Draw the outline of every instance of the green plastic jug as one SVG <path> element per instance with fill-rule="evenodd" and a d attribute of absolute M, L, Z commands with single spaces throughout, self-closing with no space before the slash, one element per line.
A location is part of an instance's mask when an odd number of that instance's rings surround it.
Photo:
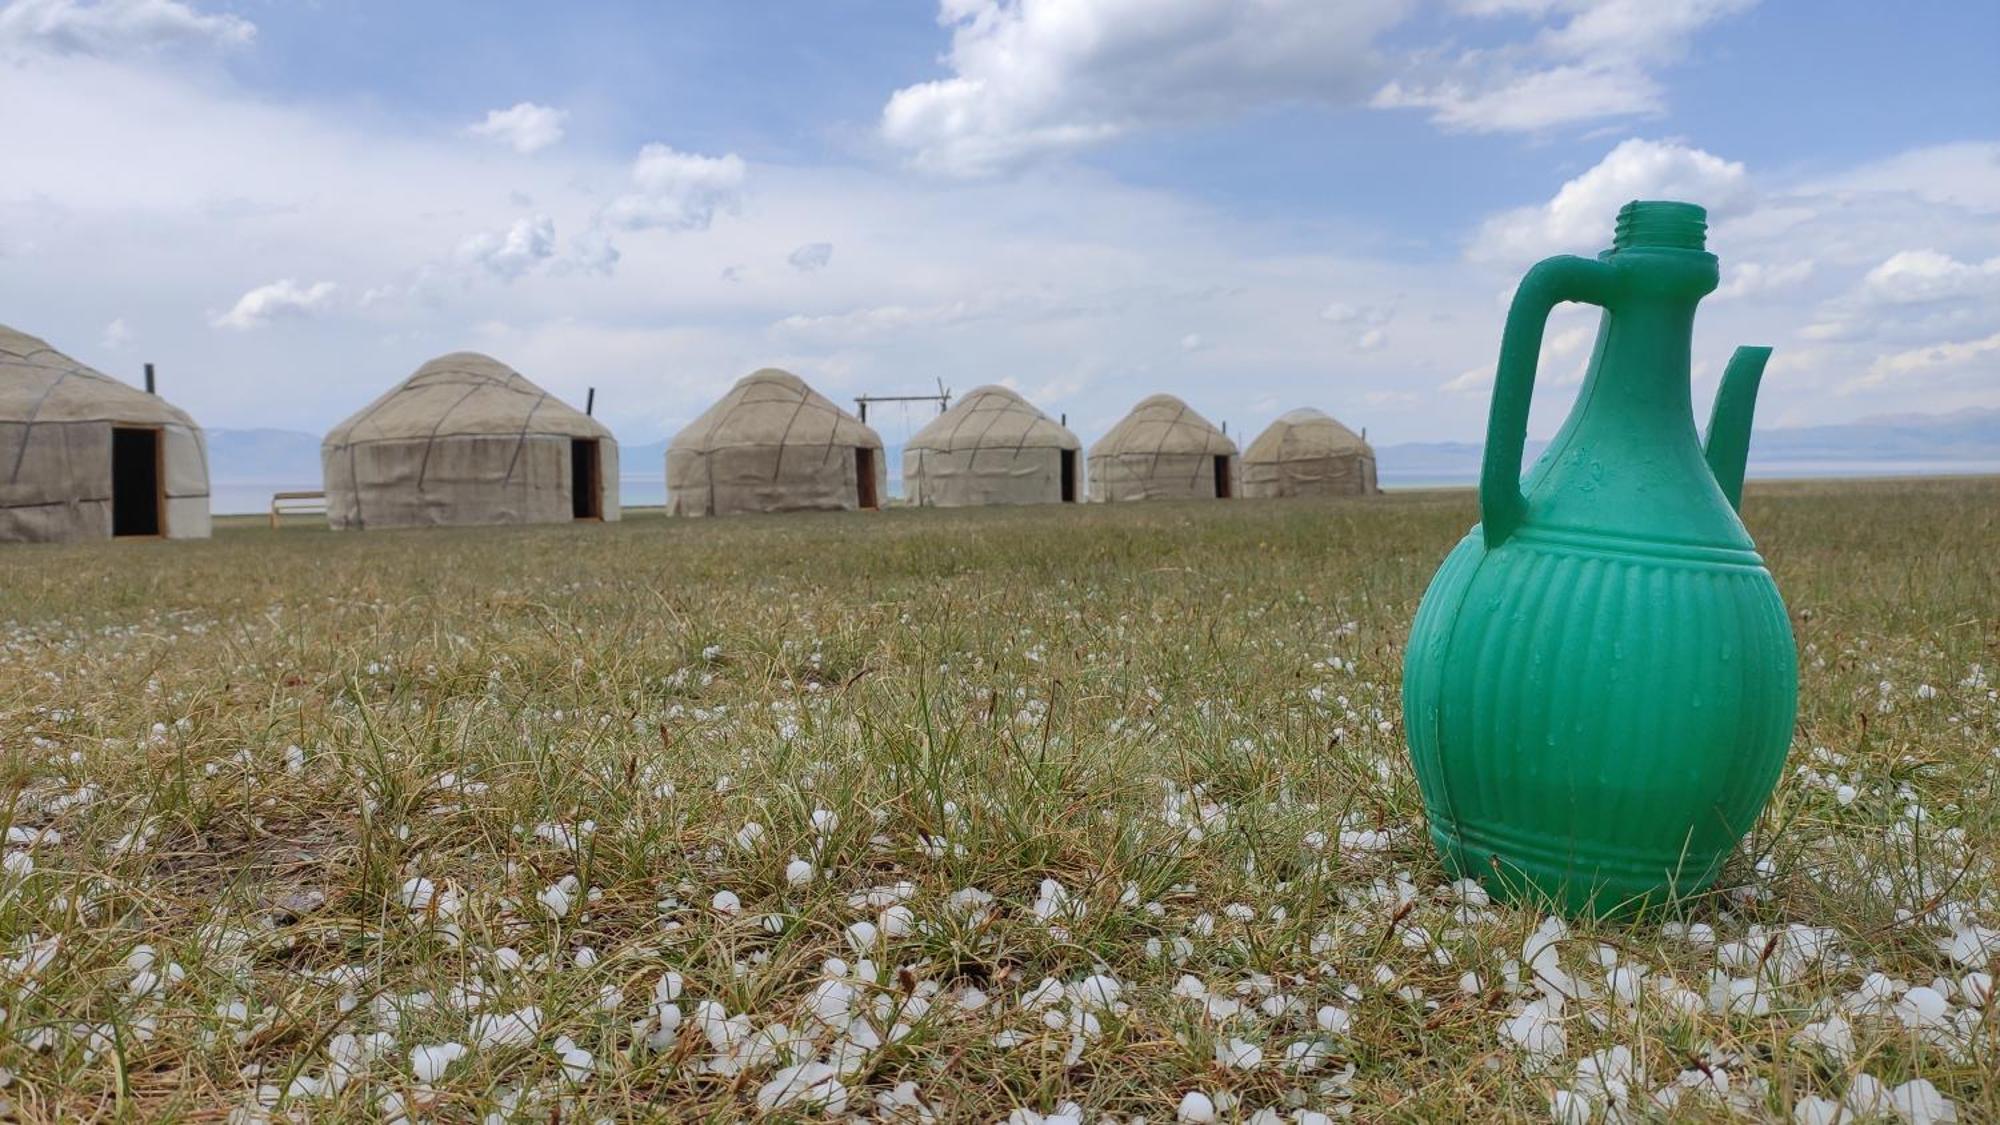
<path fill-rule="evenodd" d="M 1507 315 L 1490 411 L 1479 494 L 1481 521 L 1448 555 L 1420 603 L 1406 655 L 1403 714 L 1435 846 L 1455 875 L 1475 877 L 1504 899 L 1547 903 L 1574 915 L 1627 914 L 1702 891 L 1761 810 L 1782 768 L 1795 716 L 1798 666 L 1789 621 L 1776 586 L 1737 514 L 1757 385 L 1770 349 L 1739 348 L 1727 367 L 1703 452 L 1691 413 L 1690 346 L 1694 309 L 1718 283 L 1717 259 L 1705 250 L 1706 212 L 1691 203 L 1634 201 L 1620 210 L 1613 247 L 1593 260 L 1565 255 L 1540 262 L 1525 275 Z M 1567 422 L 1523 483 L 1520 473 L 1529 403 L 1547 315 L 1565 300 L 1603 308 L 1588 374 Z"/>

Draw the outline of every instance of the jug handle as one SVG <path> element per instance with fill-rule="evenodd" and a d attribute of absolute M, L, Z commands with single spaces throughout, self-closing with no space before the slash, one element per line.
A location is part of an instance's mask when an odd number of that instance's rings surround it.
<path fill-rule="evenodd" d="M 1483 537 L 1488 550 L 1503 544 L 1519 526 L 1526 508 L 1520 480 L 1529 408 L 1546 320 L 1555 305 L 1570 301 L 1608 307 L 1617 270 L 1605 261 L 1566 255 L 1549 258 L 1531 268 L 1518 287 L 1506 318 L 1489 415 L 1479 491 Z"/>

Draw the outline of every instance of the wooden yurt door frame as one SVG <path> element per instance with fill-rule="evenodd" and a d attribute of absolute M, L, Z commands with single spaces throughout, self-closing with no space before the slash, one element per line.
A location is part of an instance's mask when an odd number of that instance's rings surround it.
<path fill-rule="evenodd" d="M 164 427 L 154 424 L 111 423 L 111 534 L 114 538 L 141 539 L 165 538 L 167 534 L 166 476 Z M 118 451 L 120 432 L 147 434 L 152 446 L 153 528 L 152 532 L 128 532 L 121 534 L 118 529 L 119 496 L 121 491 Z"/>
<path fill-rule="evenodd" d="M 1233 495 L 1230 467 L 1231 458 L 1227 455 L 1215 455 L 1212 459 L 1214 478 L 1214 496 L 1219 499 L 1230 499 Z"/>

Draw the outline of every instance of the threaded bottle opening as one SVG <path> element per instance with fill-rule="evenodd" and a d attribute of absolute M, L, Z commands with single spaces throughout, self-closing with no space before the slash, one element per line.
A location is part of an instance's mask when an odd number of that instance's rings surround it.
<path fill-rule="evenodd" d="M 1642 247 L 1705 250 L 1706 214 L 1702 206 L 1681 202 L 1636 200 L 1627 203 L 1618 213 L 1613 250 Z"/>

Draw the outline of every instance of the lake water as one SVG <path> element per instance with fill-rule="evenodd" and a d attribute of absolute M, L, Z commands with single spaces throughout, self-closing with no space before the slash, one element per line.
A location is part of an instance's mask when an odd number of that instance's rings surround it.
<path fill-rule="evenodd" d="M 1906 461 L 1781 462 L 1750 465 L 1749 477 L 1759 479 L 1891 477 L 2000 474 L 2000 461 Z M 273 492 L 319 490 L 321 482 L 241 481 L 217 481 L 212 484 L 211 510 L 216 514 L 260 514 L 268 511 Z M 665 483 L 663 474 L 620 476 L 621 505 L 633 507 L 664 506 Z M 1469 486 L 1475 483 L 1474 475 L 1400 474 L 1392 470 L 1382 470 L 1379 481 L 1384 488 L 1428 488 Z M 899 482 L 892 473 L 891 496 L 900 496 Z"/>

